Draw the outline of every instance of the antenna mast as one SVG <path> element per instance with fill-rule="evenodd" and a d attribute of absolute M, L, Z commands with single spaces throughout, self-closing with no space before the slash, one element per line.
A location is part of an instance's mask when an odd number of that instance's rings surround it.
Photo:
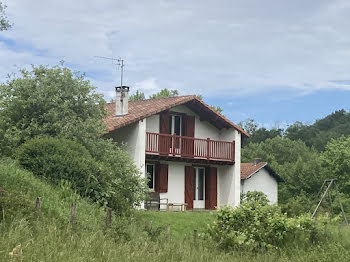
<path fill-rule="evenodd" d="M 107 57 L 98 56 L 94 56 L 94 57 L 102 59 L 111 60 L 112 62 L 112 64 L 116 65 L 114 66 L 119 66 L 121 71 L 119 72 L 121 73 L 120 78 L 120 85 L 122 88 L 123 84 L 123 73 L 125 64 L 124 63 L 124 59 L 120 58 L 122 57 L 117 58 Z"/>

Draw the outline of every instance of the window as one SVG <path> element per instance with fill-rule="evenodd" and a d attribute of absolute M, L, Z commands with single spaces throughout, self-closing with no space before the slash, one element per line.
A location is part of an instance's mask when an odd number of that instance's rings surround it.
<path fill-rule="evenodd" d="M 171 134 L 175 134 L 179 136 L 183 135 L 182 134 L 181 130 L 182 128 L 182 117 L 179 115 L 170 115 L 169 118 L 169 133 Z"/>
<path fill-rule="evenodd" d="M 149 180 L 148 181 L 148 187 L 153 190 L 154 190 L 155 176 L 155 165 L 153 164 L 146 164 L 146 173 Z"/>

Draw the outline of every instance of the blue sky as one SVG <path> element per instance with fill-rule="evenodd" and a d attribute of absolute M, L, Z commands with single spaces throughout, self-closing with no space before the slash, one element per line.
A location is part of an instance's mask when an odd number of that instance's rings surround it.
<path fill-rule="evenodd" d="M 216 1 L 154 0 L 143 1 L 131 0 L 127 1 L 105 0 L 98 1 L 86 0 L 69 1 L 41 0 L 33 1 L 3 0 L 8 6 L 6 12 L 14 26 L 10 31 L 0 32 L 0 81 L 4 81 L 8 73 L 18 72 L 18 68 L 28 67 L 32 64 L 56 65 L 62 59 L 72 69 L 86 72 L 89 79 L 109 101 L 114 95 L 114 86 L 119 82 L 117 69 L 108 61 L 101 60 L 93 56 L 121 57 L 126 60 L 125 81 L 133 93 L 138 89 L 149 95 L 163 88 L 178 89 L 181 94 L 202 94 L 207 103 L 221 106 L 226 116 L 236 122 L 252 118 L 266 127 L 284 126 L 297 120 L 309 123 L 339 109 L 349 110 L 350 88 L 350 1 L 346 0 L 295 0 L 291 1 L 269 0 L 247 0 L 243 1 L 221 0 Z"/>

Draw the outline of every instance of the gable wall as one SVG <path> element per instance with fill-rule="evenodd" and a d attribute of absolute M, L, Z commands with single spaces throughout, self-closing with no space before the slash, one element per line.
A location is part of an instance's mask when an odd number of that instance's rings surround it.
<path fill-rule="evenodd" d="M 242 188 L 241 186 L 242 193 L 246 193 L 250 191 L 260 191 L 266 194 L 271 204 L 273 204 L 277 203 L 278 199 L 278 184 L 276 180 L 271 176 L 265 168 L 261 168 L 257 173 L 253 175 L 249 178 L 244 180 L 242 180 Z"/>

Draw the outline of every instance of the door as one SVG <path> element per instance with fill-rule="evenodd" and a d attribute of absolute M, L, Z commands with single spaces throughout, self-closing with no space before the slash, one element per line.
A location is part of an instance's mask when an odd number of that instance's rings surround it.
<path fill-rule="evenodd" d="M 194 195 L 193 208 L 205 208 L 205 168 L 195 168 L 194 177 Z"/>

